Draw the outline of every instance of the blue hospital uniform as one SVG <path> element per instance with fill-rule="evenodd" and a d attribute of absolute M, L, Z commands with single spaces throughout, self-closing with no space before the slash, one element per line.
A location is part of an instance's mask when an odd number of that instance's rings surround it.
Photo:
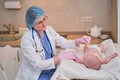
<path fill-rule="evenodd" d="M 40 34 L 38 34 L 38 35 L 40 39 L 45 52 L 45 58 L 48 59 L 53 57 L 52 52 L 53 54 L 52 47 L 46 33 L 45 31 L 44 34 L 45 36 L 42 38 L 40 38 Z M 54 73 L 56 69 L 51 69 L 49 70 L 43 70 L 40 75 L 38 79 L 39 80 L 50 80 L 51 77 Z"/>

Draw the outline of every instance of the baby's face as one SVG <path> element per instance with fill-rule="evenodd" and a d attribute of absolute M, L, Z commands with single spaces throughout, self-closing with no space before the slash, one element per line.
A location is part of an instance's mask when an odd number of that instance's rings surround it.
<path fill-rule="evenodd" d="M 99 59 L 97 57 L 93 56 L 89 56 L 84 59 L 84 63 L 87 68 L 96 69 L 94 70 L 99 70 L 101 68 L 101 64 Z"/>

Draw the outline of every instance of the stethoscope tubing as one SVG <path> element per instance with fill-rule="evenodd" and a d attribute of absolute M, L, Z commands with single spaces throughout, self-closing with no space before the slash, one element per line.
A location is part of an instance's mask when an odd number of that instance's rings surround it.
<path fill-rule="evenodd" d="M 37 50 L 37 45 L 35 40 L 34 33 L 33 34 L 34 29 L 32 29 L 32 37 L 34 41 L 35 45 L 36 52 L 42 52 L 43 50 L 43 49 L 40 51 Z M 53 53 L 53 51 L 52 46 L 49 39 L 47 35 L 46 36 L 48 41 L 49 42 L 52 53 Z M 46 32 L 44 33 L 46 34 Z"/>

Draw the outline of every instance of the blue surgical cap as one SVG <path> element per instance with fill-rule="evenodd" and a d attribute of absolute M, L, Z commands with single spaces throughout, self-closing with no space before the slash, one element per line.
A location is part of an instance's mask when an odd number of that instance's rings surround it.
<path fill-rule="evenodd" d="M 27 11 L 25 16 L 26 18 L 26 22 L 27 26 L 29 29 L 33 28 L 36 22 L 40 17 L 44 15 L 44 11 L 40 8 L 36 6 L 34 6 L 30 7 Z"/>

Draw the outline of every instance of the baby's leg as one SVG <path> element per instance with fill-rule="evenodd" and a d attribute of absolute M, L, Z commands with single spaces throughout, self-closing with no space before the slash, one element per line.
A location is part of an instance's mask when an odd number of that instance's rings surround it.
<path fill-rule="evenodd" d="M 119 54 L 115 53 L 111 55 L 106 58 L 102 59 L 102 64 L 106 64 L 107 63 L 114 58 L 118 56 L 118 55 Z"/>

